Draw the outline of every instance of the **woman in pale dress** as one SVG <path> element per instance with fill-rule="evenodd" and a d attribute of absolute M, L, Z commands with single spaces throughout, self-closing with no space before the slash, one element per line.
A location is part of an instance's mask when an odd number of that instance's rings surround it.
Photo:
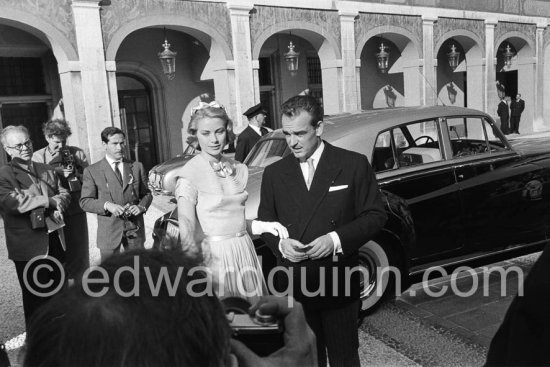
<path fill-rule="evenodd" d="M 223 108 L 216 101 L 207 104 L 203 102 L 194 110 L 188 129 L 189 135 L 196 136 L 201 152 L 190 160 L 179 172 L 175 192 L 178 208 L 178 217 L 181 241 L 185 251 L 190 251 L 202 254 L 212 275 L 215 293 L 221 298 L 237 296 L 245 298 L 252 303 L 268 292 L 255 249 L 249 234 L 258 234 L 269 232 L 282 238 L 288 238 L 287 228 L 276 222 L 246 221 L 245 216 L 245 204 L 248 194 L 245 190 L 248 178 L 248 170 L 246 165 L 222 155 L 225 144 L 232 144 L 234 140 L 231 121 Z"/>

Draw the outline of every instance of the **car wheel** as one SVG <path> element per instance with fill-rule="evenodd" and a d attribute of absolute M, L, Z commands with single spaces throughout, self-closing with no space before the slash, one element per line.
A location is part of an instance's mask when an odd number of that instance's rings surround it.
<path fill-rule="evenodd" d="M 390 266 L 396 266 L 395 258 L 396 257 L 391 250 L 383 247 L 378 243 L 374 241 L 370 241 L 359 249 L 359 265 L 364 268 L 360 273 L 360 285 L 361 313 L 366 314 L 373 312 L 389 295 L 393 289 L 395 276 L 392 276 L 392 272 L 388 271 Z"/>

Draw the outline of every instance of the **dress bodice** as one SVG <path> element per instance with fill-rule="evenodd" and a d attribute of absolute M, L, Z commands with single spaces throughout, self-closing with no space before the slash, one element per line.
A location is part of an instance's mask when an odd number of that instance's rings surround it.
<path fill-rule="evenodd" d="M 214 236 L 234 234 L 246 229 L 245 212 L 245 204 L 248 194 L 245 190 L 248 177 L 248 169 L 244 164 L 224 158 L 225 163 L 233 168 L 233 173 L 224 177 L 215 171 L 206 158 L 199 154 L 190 160 L 179 172 L 175 192 L 176 198 L 187 200 L 195 205 L 197 219 L 203 231 L 206 236 Z"/>

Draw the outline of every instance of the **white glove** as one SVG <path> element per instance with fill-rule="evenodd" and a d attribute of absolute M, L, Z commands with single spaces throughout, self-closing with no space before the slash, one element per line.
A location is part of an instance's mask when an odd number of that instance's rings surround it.
<path fill-rule="evenodd" d="M 266 222 L 255 220 L 253 220 L 251 224 L 251 230 L 253 235 L 259 235 L 265 233 L 270 233 L 283 239 L 287 239 L 289 237 L 287 228 L 278 222 Z"/>

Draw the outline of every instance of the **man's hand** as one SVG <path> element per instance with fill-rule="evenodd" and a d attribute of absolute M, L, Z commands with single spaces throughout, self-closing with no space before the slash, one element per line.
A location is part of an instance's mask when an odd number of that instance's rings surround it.
<path fill-rule="evenodd" d="M 111 213 L 113 215 L 117 217 L 121 216 L 124 212 L 124 210 L 125 210 L 123 206 L 113 203 L 109 202 L 106 202 L 105 207 L 105 209 Z"/>
<path fill-rule="evenodd" d="M 54 222 L 58 224 L 62 224 L 64 220 L 63 215 L 60 210 L 55 210 L 51 216 L 51 217 Z"/>
<path fill-rule="evenodd" d="M 142 209 L 137 205 L 131 205 L 126 209 L 128 213 L 129 213 L 134 216 L 136 216 L 142 213 Z"/>
<path fill-rule="evenodd" d="M 306 249 L 302 243 L 296 240 L 292 239 L 282 239 L 280 242 L 280 249 L 284 257 L 293 262 L 299 262 L 307 259 L 307 255 L 305 253 Z"/>
<path fill-rule="evenodd" d="M 315 260 L 323 258 L 333 253 L 334 249 L 334 244 L 330 235 L 326 234 L 317 238 L 307 246 L 311 248 L 305 253 L 310 259 Z"/>
<path fill-rule="evenodd" d="M 301 304 L 293 299 L 288 297 L 265 296 L 249 310 L 252 315 L 259 308 L 261 313 L 275 315 L 279 318 L 283 319 L 284 325 L 284 337 L 285 345 L 277 351 L 266 357 L 262 358 L 255 354 L 242 343 L 233 339 L 231 341 L 232 352 L 235 354 L 241 367 L 250 367 L 254 366 L 265 367 L 285 366 L 286 367 L 301 367 L 318 366 L 317 361 L 316 338 L 306 321 L 303 309 Z"/>

